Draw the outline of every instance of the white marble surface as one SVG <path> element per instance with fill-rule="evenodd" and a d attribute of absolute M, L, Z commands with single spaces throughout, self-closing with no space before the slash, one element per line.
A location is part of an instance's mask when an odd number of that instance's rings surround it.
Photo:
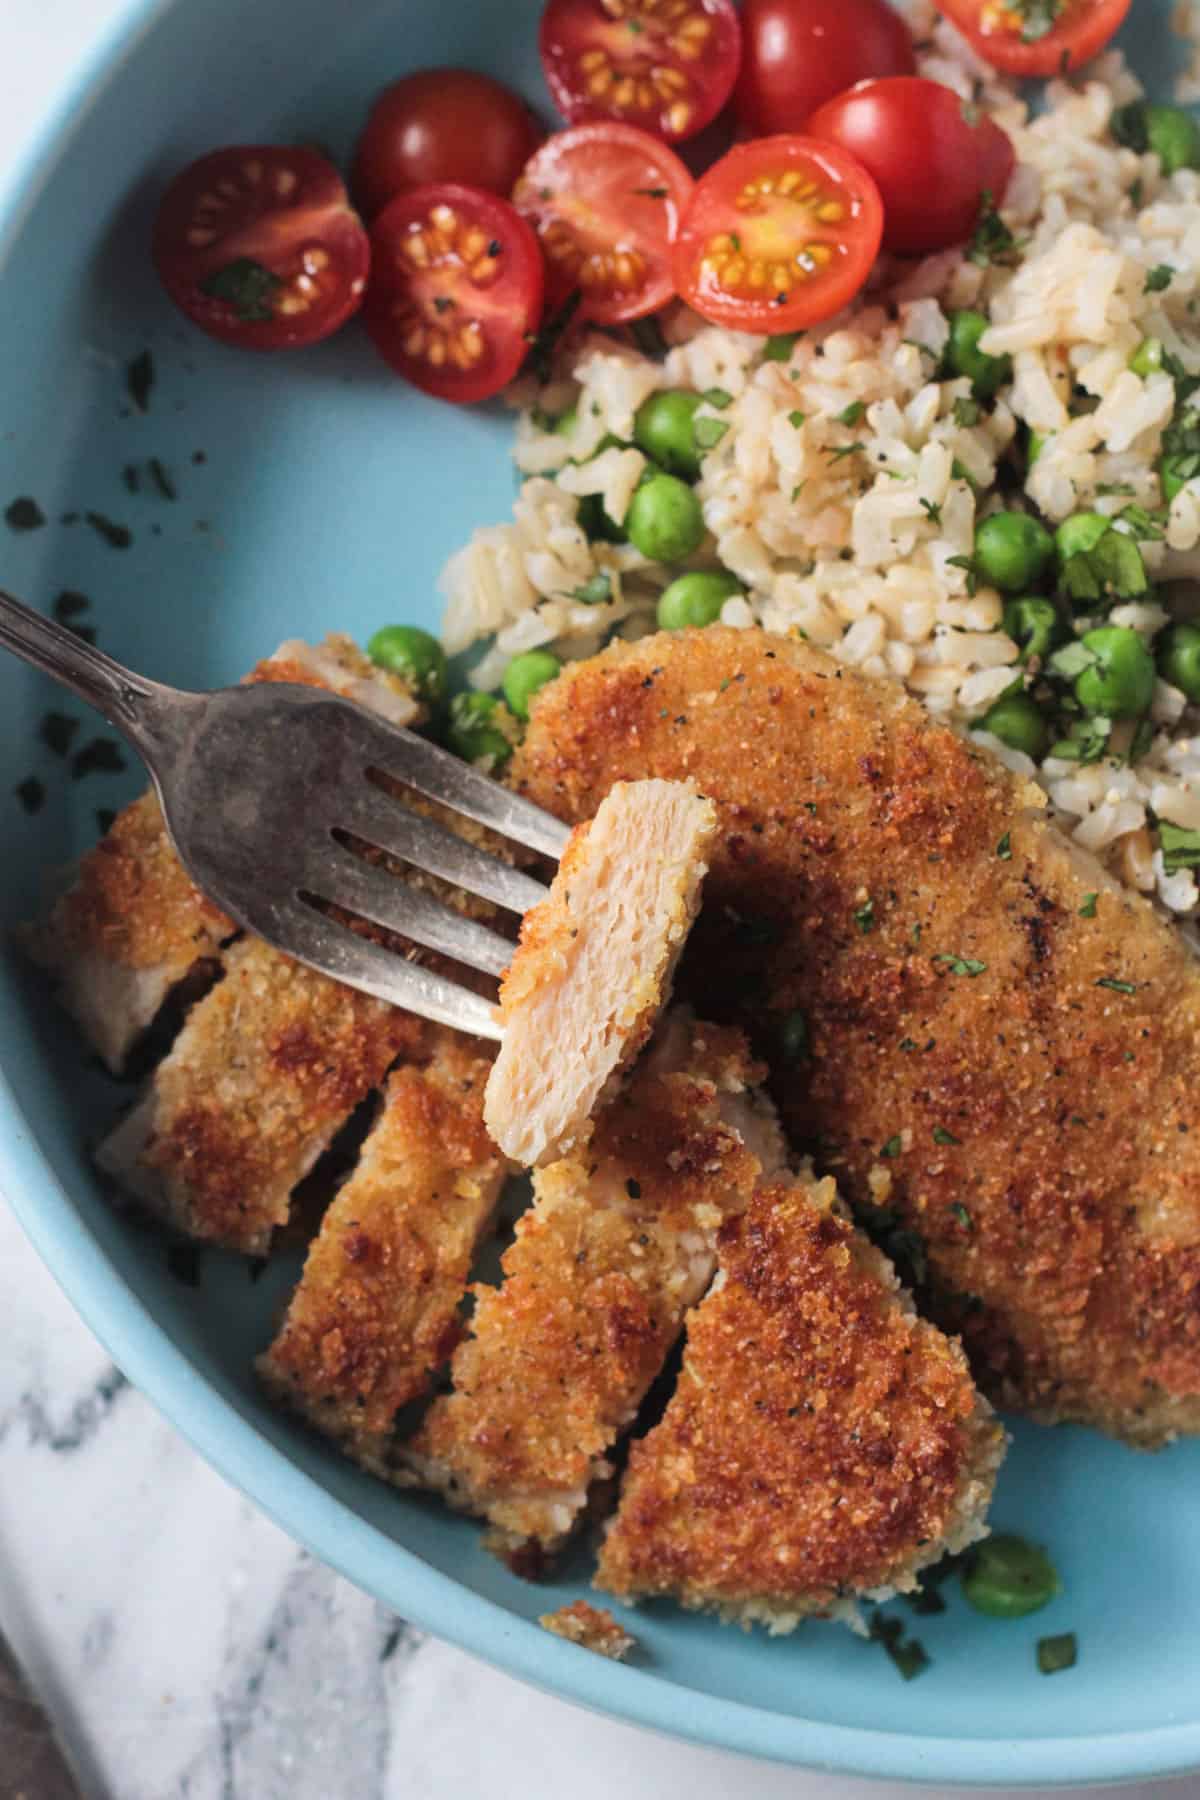
<path fill-rule="evenodd" d="M 491 1799 L 643 1800 L 684 1793 L 696 1800 L 752 1795 L 757 1800 L 870 1800 L 933 1792 L 811 1776 L 677 1744 L 571 1709 L 409 1629 L 303 1553 L 211 1472 L 123 1378 L 69 1308 L 0 1204 L 0 1619 L 54 1713 L 92 1800 L 454 1800 L 485 1787 Z M 111 14 L 113 0 L 0 0 L 0 171 L 36 123 L 48 97 Z M 1188 1781 L 1172 1791 L 1200 1794 L 1200 1783 Z M 1145 1787 L 1120 1790 L 1127 1800 L 1150 1793 Z M 11 1794 L 0 1768 L 0 1800 Z"/>

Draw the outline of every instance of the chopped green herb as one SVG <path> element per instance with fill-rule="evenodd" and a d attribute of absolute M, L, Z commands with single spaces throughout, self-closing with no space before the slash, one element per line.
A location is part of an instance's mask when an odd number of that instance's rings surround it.
<path fill-rule="evenodd" d="M 434 295 L 433 300 L 434 311 L 440 315 L 456 307 L 457 303 L 453 298 L 445 295 Z"/>
<path fill-rule="evenodd" d="M 640 353 L 656 361 L 661 360 L 666 354 L 668 348 L 657 316 L 651 315 L 630 321 L 628 329 Z"/>
<path fill-rule="evenodd" d="M 952 413 L 954 425 L 964 428 L 970 428 L 978 424 L 982 416 L 982 410 L 978 401 L 973 398 L 961 396 L 954 399 Z"/>
<path fill-rule="evenodd" d="M 988 966 L 986 962 L 949 953 L 938 953 L 934 958 L 935 962 L 947 964 L 952 975 L 974 978 L 986 971 Z"/>
<path fill-rule="evenodd" d="M 788 417 L 789 422 L 794 428 L 799 429 L 806 422 L 807 414 L 797 409 L 789 412 Z"/>
<path fill-rule="evenodd" d="M 114 521 L 106 515 L 95 511 L 87 511 L 84 516 L 87 522 L 105 542 L 115 549 L 126 549 L 133 543 L 133 535 L 129 528 Z"/>
<path fill-rule="evenodd" d="M 1102 716 L 1094 716 L 1075 720 L 1069 727 L 1067 736 L 1051 745 L 1049 754 L 1063 760 L 1077 761 L 1084 765 L 1097 762 L 1105 755 L 1112 728 L 1112 721 Z"/>
<path fill-rule="evenodd" d="M 919 1585 L 917 1589 L 902 1596 L 913 1613 L 923 1616 L 942 1614 L 947 1610 L 946 1602 L 936 1586 Z"/>
<path fill-rule="evenodd" d="M 1095 653 L 1080 641 L 1075 640 L 1053 653 L 1047 661 L 1046 667 L 1051 673 L 1060 675 L 1067 679 L 1073 679 L 1096 662 Z"/>
<path fill-rule="evenodd" d="M 1142 178 L 1138 176 L 1133 183 L 1129 191 L 1129 197 L 1134 208 L 1139 211 L 1143 202 L 1143 190 L 1144 186 Z"/>
<path fill-rule="evenodd" d="M 1065 9 L 1066 0 L 1010 0 L 1009 9 L 1022 20 L 1021 39 L 1023 43 L 1034 43 L 1049 35 Z M 1070 68 L 1069 54 L 1062 73 Z"/>
<path fill-rule="evenodd" d="M 941 505 L 925 498 L 920 498 L 920 505 L 932 523 L 936 525 L 941 522 Z"/>
<path fill-rule="evenodd" d="M 1050 1674 L 1070 1669 L 1076 1665 L 1078 1658 L 1077 1636 L 1074 1631 L 1042 1637 L 1037 1641 L 1036 1652 L 1037 1667 L 1042 1674 Z"/>
<path fill-rule="evenodd" d="M 693 424 L 693 438 L 698 449 L 705 451 L 714 448 L 729 430 L 729 421 L 705 416 L 695 417 Z"/>
<path fill-rule="evenodd" d="M 13 791 L 26 813 L 31 814 L 38 812 L 45 803 L 46 789 L 41 780 L 32 775 L 25 778 L 17 784 Z"/>
<path fill-rule="evenodd" d="M 120 746 L 114 738 L 96 737 L 76 753 L 71 764 L 71 779 L 79 779 L 91 773 L 118 773 L 124 771 L 126 764 Z"/>
<path fill-rule="evenodd" d="M 559 342 L 579 306 L 582 297 L 580 289 L 575 289 L 543 323 L 537 333 L 530 337 L 530 345 L 521 372 L 533 374 L 542 384 L 549 380 L 552 372 L 554 356 Z"/>
<path fill-rule="evenodd" d="M 21 496 L 13 500 L 6 509 L 4 514 L 5 522 L 13 532 L 21 533 L 42 528 L 46 523 L 46 516 L 33 497 Z"/>
<path fill-rule="evenodd" d="M 42 741 L 53 754 L 65 757 L 79 728 L 80 721 L 64 713 L 51 710 L 44 715 L 39 728 L 39 735 Z"/>
<path fill-rule="evenodd" d="M 919 946 L 921 941 L 922 929 L 922 923 L 918 922 L 913 925 L 910 933 L 911 941 L 914 946 Z"/>
<path fill-rule="evenodd" d="M 1011 833 L 1006 831 L 997 844 L 996 853 L 999 859 L 1004 861 L 1011 860 L 1012 855 L 1011 844 Z"/>
<path fill-rule="evenodd" d="M 966 252 L 968 260 L 979 266 L 1012 261 L 1017 248 L 1016 240 L 1010 229 L 1002 222 L 990 192 L 983 190 L 979 216 Z"/>
<path fill-rule="evenodd" d="M 586 582 L 567 593 L 567 597 L 586 605 L 595 605 L 609 601 L 612 597 L 612 578 L 608 571 L 599 571 Z"/>
<path fill-rule="evenodd" d="M 889 1138 L 882 1147 L 879 1154 L 884 1158 L 893 1159 L 901 1154 L 902 1146 L 902 1137 L 897 1134 Z"/>
<path fill-rule="evenodd" d="M 900 1042 L 898 1047 L 900 1051 L 905 1053 L 917 1051 L 918 1046 L 916 1041 L 909 1037 L 905 1037 Z"/>
<path fill-rule="evenodd" d="M 1200 831 L 1186 829 L 1160 819 L 1158 826 L 1159 841 L 1163 856 L 1164 869 L 1167 874 L 1173 874 L 1182 869 L 1200 867 Z"/>
<path fill-rule="evenodd" d="M 765 340 L 762 355 L 764 361 L 775 362 L 784 362 L 788 360 L 797 341 L 801 334 L 798 332 L 769 335 Z"/>
<path fill-rule="evenodd" d="M 973 1233 L 973 1222 L 972 1217 L 965 1205 L 960 1202 L 955 1202 L 950 1205 L 949 1210 L 963 1230 L 969 1233 Z"/>
<path fill-rule="evenodd" d="M 917 1638 L 904 1638 L 904 1628 L 901 1620 L 876 1612 L 871 1619 L 868 1635 L 871 1640 L 882 1644 L 888 1656 L 902 1677 L 907 1681 L 917 1677 L 930 1663 L 929 1655 Z"/>
<path fill-rule="evenodd" d="M 860 400 L 856 400 L 847 405 L 841 412 L 835 415 L 837 422 L 849 426 L 855 426 L 863 417 L 866 410 L 865 403 Z"/>
<path fill-rule="evenodd" d="M 637 188 L 633 190 L 634 194 L 655 199 L 667 198 L 668 190 L 665 186 L 655 186 L 653 187 Z"/>
<path fill-rule="evenodd" d="M 806 479 L 803 479 L 794 486 L 791 493 L 791 501 L 794 503 L 803 491 L 806 484 Z"/>
<path fill-rule="evenodd" d="M 977 578 L 973 557 L 965 555 L 955 555 L 946 559 L 946 566 L 963 568 L 967 577 L 966 584 L 968 596 L 974 596 L 977 590 Z"/>
<path fill-rule="evenodd" d="M 715 409 L 723 410 L 731 404 L 733 397 L 727 390 L 719 387 L 712 387 L 703 391 L 701 397 L 704 402 Z"/>
<path fill-rule="evenodd" d="M 147 349 L 131 360 L 126 367 L 126 385 L 130 398 L 138 412 L 145 414 L 149 409 L 149 398 L 156 379 L 156 373 L 152 353 Z"/>
<path fill-rule="evenodd" d="M 1131 484 L 1119 482 L 1098 483 L 1094 492 L 1099 496 L 1119 496 L 1132 494 L 1136 491 Z"/>
<path fill-rule="evenodd" d="M 1163 291 L 1168 288 L 1176 271 L 1172 266 L 1164 264 L 1157 264 L 1146 273 L 1143 291 L 1147 293 L 1154 293 Z"/>
<path fill-rule="evenodd" d="M 831 463 L 835 463 L 851 455 L 864 450 L 866 446 L 863 441 L 856 441 L 849 444 L 835 448 L 828 453 L 828 459 Z"/>
<path fill-rule="evenodd" d="M 1085 895 L 1084 901 L 1078 910 L 1079 916 L 1090 919 L 1097 917 L 1097 908 L 1098 892 L 1091 892 Z"/>
<path fill-rule="evenodd" d="M 1100 979 L 1095 983 L 1098 987 L 1103 988 L 1126 995 L 1134 995 L 1137 990 L 1136 984 L 1119 979 L 1106 977 Z"/>
<path fill-rule="evenodd" d="M 202 292 L 231 306 L 237 319 L 243 322 L 269 322 L 274 316 L 273 297 L 285 283 L 263 264 L 251 258 L 239 257 L 215 270 L 198 283 Z"/>
<path fill-rule="evenodd" d="M 1165 534 L 1164 529 L 1167 519 L 1167 508 L 1152 512 L 1137 504 L 1125 506 L 1117 516 L 1117 520 L 1126 525 L 1133 536 L 1140 541 L 1161 541 Z"/>
<path fill-rule="evenodd" d="M 169 472 L 158 457 L 150 457 L 148 467 L 153 482 L 161 496 L 168 501 L 175 501 L 178 496 L 176 486 Z"/>
<path fill-rule="evenodd" d="M 959 1146 L 962 1141 L 942 1126 L 934 1126 L 932 1134 L 933 1141 L 939 1145 L 954 1146 Z"/>
<path fill-rule="evenodd" d="M 853 912 L 852 917 L 860 932 L 864 935 L 872 930 L 875 924 L 873 899 L 868 898 L 865 903 Z"/>

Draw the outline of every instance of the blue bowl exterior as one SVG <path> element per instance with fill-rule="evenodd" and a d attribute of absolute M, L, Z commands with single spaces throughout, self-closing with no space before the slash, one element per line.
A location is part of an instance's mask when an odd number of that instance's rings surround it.
<path fill-rule="evenodd" d="M 178 163 L 219 141 L 317 139 L 343 155 L 379 77 L 431 62 L 472 62 L 520 83 L 550 118 L 533 55 L 535 5 L 360 5 L 332 47 L 321 0 L 258 0 L 247 23 L 240 0 L 156 4 L 120 8 L 0 194 L 0 390 L 7 398 L 0 452 L 0 507 L 21 492 L 35 495 L 50 517 L 89 506 L 133 524 L 137 541 L 122 554 L 76 523 L 4 539 L 4 582 L 44 606 L 64 586 L 92 593 L 102 643 L 150 672 L 195 685 L 230 679 L 283 636 L 341 627 L 361 636 L 390 616 L 436 621 L 436 570 L 474 524 L 505 516 L 512 496 L 507 419 L 497 408 L 457 414 L 390 381 L 356 330 L 304 356 L 256 360 L 196 338 L 166 308 L 144 254 L 155 190 Z M 523 1585 L 480 1550 L 474 1526 L 368 1480 L 262 1403 L 249 1371 L 297 1267 L 286 1260 L 253 1287 L 233 1259 L 207 1257 L 197 1290 L 173 1282 L 158 1242 L 115 1216 L 96 1187 L 85 1145 L 121 1102 L 119 1090 L 92 1067 L 36 980 L 10 956 L 0 969 L 0 1184 L 59 1281 L 119 1364 L 208 1459 L 306 1546 L 407 1618 L 562 1696 L 668 1732 L 801 1765 L 925 1781 L 1031 1783 L 1118 1780 L 1200 1767 L 1200 1525 L 1195 1504 L 1200 1445 L 1145 1459 L 1083 1432 L 1018 1430 L 997 1498 L 996 1522 L 1047 1541 L 1065 1577 L 1065 1593 L 1035 1620 L 1000 1626 L 971 1616 L 955 1596 L 945 1617 L 918 1622 L 936 1662 L 919 1683 L 904 1687 L 879 1651 L 821 1625 L 775 1646 L 654 1606 L 630 1621 L 645 1648 L 641 1666 L 617 1667 L 549 1637 L 533 1621 L 587 1581 L 582 1556 L 550 1588 Z M 21 668 L 0 667 L 0 836 L 6 925 L 35 909 L 42 870 L 72 856 L 95 834 L 94 812 L 133 793 L 140 772 L 68 786 L 61 765 L 34 746 L 38 717 L 57 698 Z M 1144 74 L 1165 77 L 1167 5 L 1142 0 L 1125 40 Z M 175 507 L 122 489 L 122 464 L 157 454 L 177 472 L 182 497 Z M 1080 1633 L 1080 1667 L 1053 1683 L 1033 1672 L 1035 1637 L 1070 1628 Z M 146 417 L 125 404 L 123 366 L 149 344 L 159 376 Z M 48 783 L 50 803 L 27 819 L 7 792 L 31 768 Z"/>

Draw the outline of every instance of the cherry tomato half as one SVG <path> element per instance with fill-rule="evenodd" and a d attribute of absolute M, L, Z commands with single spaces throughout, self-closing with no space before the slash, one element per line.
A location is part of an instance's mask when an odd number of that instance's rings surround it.
<path fill-rule="evenodd" d="M 337 329 L 360 305 L 369 267 L 369 241 L 338 173 L 318 152 L 301 148 L 250 146 L 219 149 L 190 164 L 169 185 L 160 203 L 153 231 L 153 261 L 169 297 L 201 329 L 221 341 L 257 350 L 298 347 L 321 340 Z"/>
<path fill-rule="evenodd" d="M 1011 142 L 993 121 L 946 86 L 918 76 L 902 76 L 861 83 L 825 104 L 811 118 L 807 128 L 811 135 L 836 144 L 856 157 L 872 174 L 884 201 L 884 247 L 904 254 L 925 253 L 963 242 L 975 227 L 984 189 L 998 205 L 1015 163 Z"/>
<path fill-rule="evenodd" d="M 855 159 L 835 145 L 800 136 L 780 135 L 737 145 L 701 178 L 683 220 L 673 257 L 677 292 L 696 310 L 715 323 L 741 331 L 769 333 L 801 329 L 840 310 L 864 284 L 879 250 L 884 211 L 875 181 Z"/>
<path fill-rule="evenodd" d="M 441 398 L 463 402 L 479 400 L 496 393 L 516 375 L 541 316 L 543 293 L 542 259 L 534 233 L 507 200 L 464 184 L 436 183 L 410 189 L 394 198 L 374 221 L 371 232 L 372 272 L 364 306 L 364 322 L 378 350 L 395 370 L 414 385 Z"/>
<path fill-rule="evenodd" d="M 692 137 L 715 117 L 732 92 L 741 56 L 741 35 L 732 0 L 548 0 L 540 25 L 540 52 L 547 83 L 559 111 L 572 123 L 609 118 L 631 123 L 671 141 Z"/>
<path fill-rule="evenodd" d="M 437 181 L 463 182 L 508 196 L 524 164 L 546 134 L 523 99 L 490 77 L 464 68 L 434 68 L 414 73 L 388 86 L 375 100 L 357 146 L 351 176 L 351 188 L 366 217 L 371 218 L 397 193 L 409 187 Z"/>
<path fill-rule="evenodd" d="M 575 289 L 581 294 L 578 317 L 609 325 L 639 318 L 661 307 L 673 294 L 670 247 L 695 184 L 677 155 L 659 140 L 632 126 L 608 122 L 579 125 L 550 137 L 528 163 L 513 192 L 514 204 L 536 229 L 547 263 L 547 302 L 554 309 Z"/>
<path fill-rule="evenodd" d="M 1020 77 L 1061 75 L 1078 68 L 1098 54 L 1116 34 L 1130 8 L 1129 0 L 1022 0 L 934 0 L 937 6 L 964 34 L 981 57 L 999 70 Z"/>
<path fill-rule="evenodd" d="M 915 73 L 916 63 L 911 35 L 901 16 L 884 0 L 745 0 L 742 11 L 743 59 L 734 102 L 740 124 L 754 135 L 804 131 L 809 117 L 822 103 L 862 79 Z"/>

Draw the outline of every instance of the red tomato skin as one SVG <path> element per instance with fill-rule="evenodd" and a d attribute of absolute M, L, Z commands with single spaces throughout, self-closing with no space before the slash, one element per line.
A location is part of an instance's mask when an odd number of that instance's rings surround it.
<path fill-rule="evenodd" d="M 513 193 L 514 204 L 540 236 L 559 214 L 552 201 L 558 192 L 583 199 L 621 242 L 634 242 L 635 228 L 649 264 L 643 284 L 625 293 L 607 294 L 583 290 L 575 319 L 604 325 L 629 322 L 658 310 L 674 296 L 670 248 L 695 182 L 677 154 L 667 144 L 636 127 L 612 120 L 570 127 L 548 138 L 527 165 Z M 548 254 L 546 264 L 546 298 L 548 310 L 556 310 L 576 288 L 575 279 Z M 649 190 L 666 189 L 661 198 L 653 198 Z"/>
<path fill-rule="evenodd" d="M 713 40 L 700 58 L 685 61 L 664 51 L 664 60 L 691 79 L 690 114 L 682 130 L 672 126 L 672 101 L 666 96 L 650 108 L 618 109 L 583 91 L 575 63 L 579 52 L 613 29 L 614 22 L 600 0 L 546 0 L 539 31 L 539 48 L 545 79 L 556 107 L 571 124 L 611 119 L 633 125 L 673 143 L 694 137 L 716 118 L 733 91 L 741 64 L 742 35 L 733 0 L 695 0 L 695 10 L 707 16 Z M 645 14 L 634 15 L 635 22 L 642 23 Z"/>
<path fill-rule="evenodd" d="M 982 116 L 972 123 L 958 94 L 943 85 L 920 77 L 902 76 L 860 83 L 818 109 L 807 124 L 811 135 L 840 145 L 869 169 L 882 195 L 884 207 L 883 247 L 899 254 L 924 254 L 962 243 L 969 237 L 979 216 L 982 192 L 987 188 L 998 205 L 1015 162 L 1010 141 L 994 122 Z"/>
<path fill-rule="evenodd" d="M 407 382 L 438 398 L 465 404 L 490 397 L 510 382 L 519 370 L 542 314 L 544 290 L 543 259 L 535 234 L 509 202 L 487 191 L 454 183 L 431 183 L 398 194 L 371 223 L 372 272 L 363 307 L 364 324 L 382 358 Z M 501 244 L 506 268 L 494 286 L 464 293 L 465 276 L 451 286 L 465 297 L 458 303 L 481 319 L 487 353 L 477 366 L 462 370 L 444 364 L 439 368 L 405 351 L 393 308 L 421 283 L 409 262 L 398 253 L 412 222 L 423 223 L 436 205 L 446 205 Z"/>
<path fill-rule="evenodd" d="M 361 306 L 371 259 L 367 235 L 335 167 L 312 149 L 272 146 L 232 146 L 208 153 L 183 169 L 169 184 L 160 201 L 153 230 L 152 257 L 161 282 L 175 305 L 207 335 L 236 347 L 262 351 L 304 347 L 330 336 Z M 229 302 L 207 294 L 199 284 L 227 265 L 242 258 L 258 262 L 278 276 L 299 271 L 305 250 L 323 250 L 329 259 L 326 271 L 317 280 L 318 298 L 308 309 L 290 315 L 274 312 L 268 320 L 242 320 Z M 198 228 L 197 211 L 220 181 L 234 181 L 245 187 L 230 230 L 217 230 L 209 242 L 199 245 L 188 241 L 189 230 Z M 296 181 L 283 199 L 273 187 L 273 178 L 284 171 Z M 263 171 L 263 183 L 245 185 L 245 170 L 258 165 Z"/>
<path fill-rule="evenodd" d="M 740 125 L 756 136 L 804 131 L 809 115 L 830 98 L 863 79 L 915 73 L 916 65 L 912 36 L 902 18 L 883 0 L 745 0 L 742 10 L 743 51 L 741 72 L 733 100 Z"/>
<path fill-rule="evenodd" d="M 842 309 L 864 285 L 878 254 L 883 228 L 883 205 L 873 177 L 855 158 L 836 145 L 795 134 L 780 134 L 735 145 L 697 184 L 674 246 L 673 261 L 676 291 L 691 307 L 712 322 L 730 329 L 767 334 L 808 328 Z M 773 168 L 780 166 L 814 168 L 822 179 L 850 197 L 854 208 L 853 227 L 843 264 L 834 276 L 818 276 L 798 289 L 789 304 L 779 306 L 768 298 L 751 300 L 709 289 L 698 271 L 705 245 L 712 237 L 732 229 L 746 233 L 744 217 L 734 209 L 733 198 L 765 166 Z"/>
<path fill-rule="evenodd" d="M 1000 71 L 1019 78 L 1050 77 L 1072 72 L 1093 59 L 1108 43 L 1120 28 L 1129 11 L 1131 0 L 1077 0 L 1044 38 L 1025 44 L 1018 33 L 980 28 L 981 0 L 935 0 L 936 7 L 957 26 L 981 58 Z"/>
<path fill-rule="evenodd" d="M 376 97 L 356 147 L 350 187 L 365 217 L 373 218 L 396 193 L 435 181 L 452 181 L 508 195 L 520 171 L 546 134 L 525 100 L 487 75 L 460 68 L 435 68 L 416 72 L 388 86 Z"/>

